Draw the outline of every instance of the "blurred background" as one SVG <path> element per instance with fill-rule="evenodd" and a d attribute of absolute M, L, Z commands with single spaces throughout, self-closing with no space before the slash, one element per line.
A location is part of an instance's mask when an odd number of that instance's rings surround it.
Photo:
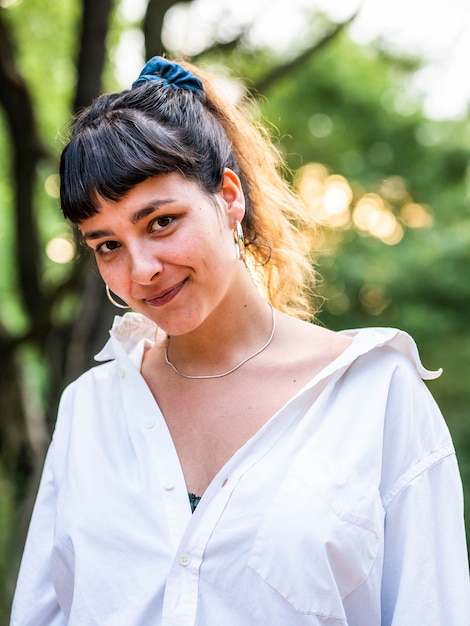
<path fill-rule="evenodd" d="M 416 338 L 425 366 L 445 369 L 441 378 L 428 384 L 442 409 L 454 439 L 467 498 L 467 520 L 470 516 L 470 334 L 467 323 L 470 300 L 470 178 L 469 158 L 470 122 L 470 7 L 467 0 L 363 0 L 195 0 L 187 2 L 161 0 L 0 0 L 0 620 L 6 624 L 17 568 L 45 451 L 53 428 L 58 398 L 65 385 L 88 367 L 105 340 L 115 310 L 106 300 L 102 283 L 71 228 L 62 220 L 58 204 L 57 158 L 68 131 L 71 113 L 87 105 L 101 92 L 128 88 L 147 58 L 163 52 L 193 60 L 218 72 L 222 85 L 235 100 L 247 89 L 257 100 L 270 131 L 290 167 L 287 173 L 320 223 L 313 257 L 320 277 L 316 288 L 321 309 L 318 322 L 334 329 L 376 325 L 401 327 Z"/>

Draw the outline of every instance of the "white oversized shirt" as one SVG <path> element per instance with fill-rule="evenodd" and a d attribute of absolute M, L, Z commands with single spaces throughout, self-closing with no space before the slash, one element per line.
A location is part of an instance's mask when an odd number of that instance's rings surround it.
<path fill-rule="evenodd" d="M 208 487 L 192 516 L 182 470 L 167 425 L 139 370 L 146 342 L 153 340 L 154 326 L 136 313 L 116 319 L 109 342 L 98 358 L 112 360 L 85 373 L 64 392 L 31 523 L 16 590 L 11 622 L 12 626 L 322 626 L 468 626 L 470 622 L 470 585 L 463 523 L 462 490 L 452 443 L 442 416 L 421 378 L 436 378 L 421 366 L 414 341 L 404 333 L 390 328 L 346 331 L 355 338 L 347 351 L 317 375 L 265 424 L 226 464 Z"/>

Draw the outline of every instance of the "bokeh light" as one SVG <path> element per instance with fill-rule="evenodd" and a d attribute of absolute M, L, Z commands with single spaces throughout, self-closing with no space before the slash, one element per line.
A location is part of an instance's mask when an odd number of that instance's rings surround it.
<path fill-rule="evenodd" d="M 72 261 L 75 255 L 76 249 L 73 240 L 67 235 L 63 235 L 52 238 L 46 245 L 46 254 L 49 259 L 55 263 L 60 264 L 68 263 Z"/>
<path fill-rule="evenodd" d="M 46 178 L 44 185 L 45 190 L 48 195 L 53 198 L 59 198 L 59 193 L 60 179 L 58 174 L 52 174 Z"/>
<path fill-rule="evenodd" d="M 389 245 L 397 245 L 405 235 L 405 229 L 432 228 L 434 221 L 432 209 L 428 205 L 416 203 L 407 188 L 407 181 L 402 177 L 397 175 L 384 178 L 378 188 L 378 192 L 367 192 L 355 182 L 336 174 L 331 174 L 322 163 L 310 163 L 299 169 L 295 181 L 298 192 L 311 211 L 318 224 L 329 228 L 328 240 L 331 244 L 334 238 L 333 231 L 339 233 L 354 229 L 365 235 L 374 237 Z"/>

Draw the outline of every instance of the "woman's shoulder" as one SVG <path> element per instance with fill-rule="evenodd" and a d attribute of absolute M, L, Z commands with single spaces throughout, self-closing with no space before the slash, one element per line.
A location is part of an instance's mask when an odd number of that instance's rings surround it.
<path fill-rule="evenodd" d="M 286 354 L 292 354 L 304 359 L 314 360 L 324 367 L 333 363 L 350 366 L 354 363 L 358 367 L 372 363 L 374 367 L 412 369 L 422 380 L 431 380 L 440 376 L 442 369 L 429 370 L 422 364 L 418 348 L 413 338 L 406 332 L 396 328 L 384 327 L 371 327 L 334 331 L 317 324 L 305 322 L 288 316 L 279 316 L 280 340 L 279 344 Z"/>
<path fill-rule="evenodd" d="M 278 345 L 288 353 L 294 353 L 300 355 L 308 355 L 309 358 L 319 358 L 324 361 L 333 360 L 338 357 L 349 348 L 354 338 L 340 332 L 328 329 L 318 324 L 308 322 L 283 314 L 277 313 L 277 323 Z"/>
<path fill-rule="evenodd" d="M 353 339 L 342 334 L 312 323 L 306 322 L 281 313 L 277 313 L 276 335 L 272 350 L 268 356 L 273 367 L 278 367 L 284 371 L 292 371 L 306 382 L 328 369 L 349 351 Z"/>

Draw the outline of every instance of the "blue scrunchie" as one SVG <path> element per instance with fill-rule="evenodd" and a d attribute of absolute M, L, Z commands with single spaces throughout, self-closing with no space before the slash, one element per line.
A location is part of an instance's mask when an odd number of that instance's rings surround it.
<path fill-rule="evenodd" d="M 133 82 L 132 88 L 138 87 L 146 82 L 157 81 L 176 89 L 177 88 L 187 89 L 197 93 L 204 93 L 202 81 L 189 71 L 178 64 L 168 60 L 160 56 L 155 56 L 147 62 L 136 81 Z"/>

